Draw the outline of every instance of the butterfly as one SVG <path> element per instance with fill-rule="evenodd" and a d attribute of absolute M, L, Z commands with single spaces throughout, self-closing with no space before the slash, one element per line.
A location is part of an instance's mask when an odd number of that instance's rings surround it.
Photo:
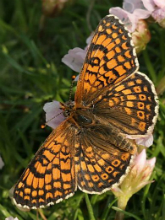
<path fill-rule="evenodd" d="M 88 50 L 77 85 L 74 102 L 60 103 L 65 119 L 56 129 L 55 128 L 39 149 L 15 186 L 13 196 L 14 203 L 22 207 L 32 209 L 45 207 L 59 202 L 72 196 L 78 188 L 84 192 L 92 194 L 100 194 L 121 183 L 124 178 L 129 171 L 132 162 L 137 150 L 137 146 L 132 140 L 128 139 L 126 135 L 130 135 L 133 137 L 143 137 L 152 132 L 158 115 L 158 102 L 156 92 L 153 83 L 145 74 L 138 72 L 139 65 L 131 35 L 119 19 L 113 15 L 106 15 L 100 22 L 96 30 Z"/>

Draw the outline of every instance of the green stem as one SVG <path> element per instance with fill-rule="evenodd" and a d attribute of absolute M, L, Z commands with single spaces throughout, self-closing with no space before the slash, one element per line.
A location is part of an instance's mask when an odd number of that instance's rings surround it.
<path fill-rule="evenodd" d="M 160 95 L 164 93 L 165 89 L 165 75 L 158 84 L 156 88 L 158 96 L 159 95 Z"/>
<path fill-rule="evenodd" d="M 155 71 L 152 64 L 150 59 L 148 55 L 147 49 L 146 48 L 143 52 L 143 56 L 145 61 L 145 63 L 149 72 L 154 83 L 156 82 L 156 78 Z"/>
<path fill-rule="evenodd" d="M 85 192 L 85 199 L 88 210 L 89 214 L 90 220 L 95 220 L 95 219 L 92 207 L 91 203 L 87 194 Z"/>
<path fill-rule="evenodd" d="M 123 220 L 124 218 L 124 213 L 117 211 L 116 213 L 115 220 Z"/>
<path fill-rule="evenodd" d="M 127 205 L 127 203 L 129 199 L 130 198 L 122 196 L 118 198 L 118 208 L 119 208 L 124 211 Z M 116 213 L 115 220 L 123 220 L 124 218 L 124 213 L 120 211 L 117 211 Z"/>

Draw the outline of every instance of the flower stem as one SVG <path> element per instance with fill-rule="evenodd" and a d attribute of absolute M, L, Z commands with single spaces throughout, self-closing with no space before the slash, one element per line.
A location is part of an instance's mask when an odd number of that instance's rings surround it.
<path fill-rule="evenodd" d="M 85 192 L 85 199 L 88 210 L 89 214 L 90 220 L 95 220 L 95 219 L 92 207 L 91 203 L 87 194 Z"/>
<path fill-rule="evenodd" d="M 160 95 L 164 93 L 165 89 L 165 76 L 164 76 L 159 83 L 156 88 L 158 96 L 159 95 Z"/>
<path fill-rule="evenodd" d="M 116 213 L 115 220 L 123 220 L 124 218 L 124 214 L 125 213 L 121 212 L 123 210 L 124 211 L 126 207 L 127 203 L 129 199 L 128 198 L 124 196 L 120 196 L 118 199 L 118 208 L 122 210 L 120 211 L 117 211 Z"/>
<path fill-rule="evenodd" d="M 156 82 L 156 76 L 154 68 L 152 63 L 149 57 L 148 52 L 149 51 L 145 50 L 143 52 L 143 57 L 145 61 L 146 66 L 154 83 Z"/>
<path fill-rule="evenodd" d="M 116 212 L 115 220 L 123 220 L 124 218 L 124 213 L 123 213 L 119 211 Z"/>

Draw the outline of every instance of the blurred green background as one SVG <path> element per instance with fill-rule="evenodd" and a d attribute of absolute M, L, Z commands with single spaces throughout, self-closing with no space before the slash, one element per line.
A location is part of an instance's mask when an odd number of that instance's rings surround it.
<path fill-rule="evenodd" d="M 87 38 L 96 27 L 101 18 L 108 14 L 109 7 L 121 6 L 122 1 L 110 0 L 77 0 L 66 6 L 61 12 L 55 13 L 55 17 L 49 18 L 44 17 L 42 11 L 42 2 L 30 0 L 17 0 L 13 1 L 5 0 L 1 0 L 0 3 L 0 153 L 5 165 L 0 171 L 0 220 L 10 216 L 16 217 L 20 220 L 26 219 L 71 220 L 82 220 L 91 219 L 89 206 L 92 209 L 96 220 L 107 220 L 114 219 L 115 211 L 113 207 L 117 205 L 116 200 L 110 191 L 101 195 L 91 195 L 87 196 L 78 190 L 73 197 L 67 200 L 38 212 L 34 210 L 28 212 L 24 212 L 16 208 L 12 203 L 9 197 L 9 191 L 16 182 L 41 144 L 52 130 L 48 127 L 41 129 L 41 125 L 45 123 L 45 115 L 43 109 L 44 103 L 54 100 L 62 101 L 64 102 L 68 100 L 71 82 L 71 76 L 75 73 L 61 62 L 62 57 L 71 49 L 75 47 L 85 48 Z M 150 220 L 165 220 L 165 109 L 165 40 L 165 30 L 161 28 L 156 24 L 150 24 L 151 40 L 146 49 L 139 56 L 140 70 L 148 75 L 154 83 L 159 94 L 160 104 L 160 114 L 155 129 L 153 146 L 148 149 L 148 158 L 157 157 L 156 166 L 152 176 L 154 182 L 143 189 L 131 198 L 126 209 L 125 219 Z"/>

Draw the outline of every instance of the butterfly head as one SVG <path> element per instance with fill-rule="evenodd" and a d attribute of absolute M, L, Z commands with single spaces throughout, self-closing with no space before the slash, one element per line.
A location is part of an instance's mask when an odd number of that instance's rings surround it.
<path fill-rule="evenodd" d="M 69 117 L 71 113 L 72 112 L 75 105 L 74 106 L 74 101 L 67 101 L 69 102 L 61 103 L 60 102 L 60 107 L 63 111 L 63 115 L 66 117 Z"/>

